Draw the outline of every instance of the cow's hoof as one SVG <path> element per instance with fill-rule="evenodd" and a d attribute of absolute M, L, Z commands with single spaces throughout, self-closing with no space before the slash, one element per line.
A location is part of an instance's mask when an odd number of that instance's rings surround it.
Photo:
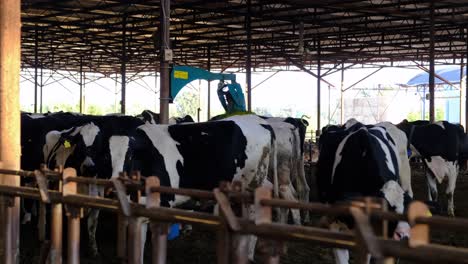
<path fill-rule="evenodd" d="M 448 216 L 451 217 L 455 217 L 455 214 L 453 210 L 449 210 L 448 212 Z"/>

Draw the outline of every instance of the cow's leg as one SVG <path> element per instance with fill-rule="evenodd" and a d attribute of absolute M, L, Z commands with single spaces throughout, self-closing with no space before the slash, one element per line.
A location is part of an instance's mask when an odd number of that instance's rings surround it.
<path fill-rule="evenodd" d="M 289 185 L 280 185 L 279 187 L 280 193 L 280 197 L 283 199 L 291 201 L 297 201 L 294 188 L 290 182 Z M 297 209 L 290 209 L 293 217 L 294 224 L 299 225 L 301 224 L 300 211 Z M 286 223 L 288 214 L 287 216 L 288 209 L 284 208 L 281 209 L 281 214 L 282 214 L 280 218 L 281 223 Z"/>
<path fill-rule="evenodd" d="M 309 202 L 310 192 L 310 188 L 308 184 L 305 176 L 304 165 L 304 159 L 301 155 L 298 160 L 297 171 L 298 171 L 297 190 L 299 198 L 299 201 L 304 202 Z M 306 210 L 302 213 L 304 213 L 304 222 L 310 222 L 310 217 L 309 212 L 310 211 Z"/>
<path fill-rule="evenodd" d="M 249 260 L 253 262 L 254 262 L 255 250 L 257 240 L 257 236 L 252 235 L 248 235 L 247 238 L 248 257 Z M 253 205 L 249 205 L 248 208 L 248 218 L 251 220 L 255 219 L 255 210 Z"/>
<path fill-rule="evenodd" d="M 338 264 L 348 264 L 349 262 L 349 251 L 345 249 L 339 249 L 335 248 L 334 250 L 333 248 L 334 259 L 335 257 L 335 263 Z"/>
<path fill-rule="evenodd" d="M 87 219 L 89 241 L 88 248 L 90 255 L 95 257 L 99 255 L 99 253 L 96 238 L 96 232 L 98 224 L 99 209 L 91 209 Z"/>
<path fill-rule="evenodd" d="M 348 264 L 349 262 L 349 251 L 345 249 L 341 249 L 335 248 L 334 247 L 333 252 L 336 264 Z M 342 231 L 343 229 L 347 229 L 342 223 L 338 222 L 334 222 L 329 226 L 330 230 L 335 231 Z"/>
<path fill-rule="evenodd" d="M 142 218 L 141 229 L 141 262 L 142 260 L 141 264 L 145 263 L 144 262 L 144 253 L 146 240 L 148 227 L 149 219 L 147 218 Z"/>
<path fill-rule="evenodd" d="M 435 177 L 428 172 L 426 174 L 426 181 L 428 189 L 428 200 L 431 201 L 437 201 L 438 199 L 437 183 Z"/>
<path fill-rule="evenodd" d="M 447 209 L 448 215 L 454 217 L 455 215 L 454 210 L 455 212 L 454 199 L 454 192 L 456 184 L 456 180 L 458 175 L 458 170 L 456 169 L 452 170 L 454 171 L 450 171 L 450 173 L 448 175 L 448 182 L 446 191 L 447 197 L 448 205 Z"/>

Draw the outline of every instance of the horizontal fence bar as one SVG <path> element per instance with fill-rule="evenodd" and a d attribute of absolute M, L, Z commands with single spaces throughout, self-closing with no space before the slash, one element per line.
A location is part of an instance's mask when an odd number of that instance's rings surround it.
<path fill-rule="evenodd" d="M 169 187 L 163 186 L 160 186 L 156 187 L 152 187 L 150 190 L 153 192 L 164 193 L 169 194 L 173 194 L 187 196 L 198 198 L 206 199 L 210 199 L 214 200 L 215 199 L 214 195 L 212 191 L 207 191 L 194 189 L 190 189 L 180 188 L 176 189 Z"/>
<path fill-rule="evenodd" d="M 266 238 L 276 240 L 307 241 L 325 246 L 337 248 L 354 249 L 358 246 L 355 234 L 351 232 L 338 232 L 322 228 L 288 225 L 276 223 L 271 223 L 255 225 L 252 221 L 238 218 L 240 225 L 239 233 L 255 235 Z M 399 257 L 411 260 L 437 262 L 468 263 L 468 249 L 434 244 L 423 245 L 412 248 L 405 243 L 377 238 L 386 256 Z M 148 209 L 143 205 L 130 203 L 131 217 L 146 217 L 154 221 L 173 223 L 183 223 L 206 227 L 210 229 L 219 230 L 226 227 L 225 221 L 222 217 L 206 213 L 187 211 L 181 209 L 161 207 Z M 62 203 L 68 205 L 106 210 L 113 212 L 121 212 L 121 206 L 119 201 L 105 198 L 95 197 L 80 194 L 63 196 L 61 192 L 48 190 L 51 203 Z M 349 215 L 349 206 L 341 205 L 330 205 L 318 203 L 309 203 L 295 202 L 278 199 L 264 199 L 259 202 L 263 206 L 288 208 L 308 210 L 317 213 L 336 215 Z M 460 219 L 437 216 L 419 217 L 414 221 L 418 224 L 424 224 L 440 228 L 464 231 L 468 230 L 468 219 Z M 205 199 L 214 199 L 214 192 L 192 189 L 174 188 L 161 186 L 150 188 L 152 192 L 177 194 Z M 37 188 L 0 185 L 0 195 L 15 196 L 30 199 L 41 200 L 41 195 Z M 373 218 L 392 221 L 407 221 L 406 215 L 383 211 L 377 208 L 371 208 L 369 215 Z M 73 177 L 66 181 L 112 187 L 112 182 L 107 180 L 79 177 Z M 224 190 L 227 197 L 237 201 L 241 200 L 246 203 L 253 201 L 253 195 L 249 193 L 228 190 Z M 26 177 L 35 177 L 34 172 L 7 170 L 0 170 L 1 173 Z M 144 186 L 132 180 L 124 180 L 125 186 L 144 191 Z M 58 178 L 61 174 L 56 172 L 42 170 L 45 175 Z M 361 206 L 358 200 L 355 205 Z"/>
<path fill-rule="evenodd" d="M 456 218 L 452 218 L 440 216 L 433 216 L 429 217 L 419 217 L 414 220 L 418 224 L 427 224 L 432 227 L 441 228 L 445 230 L 449 229 L 453 231 L 460 231 L 467 232 L 467 236 L 468 234 L 468 219 Z"/>
<path fill-rule="evenodd" d="M 316 203 L 311 203 L 295 202 L 274 198 L 273 199 L 263 200 L 260 201 L 261 205 L 266 206 L 286 208 L 299 209 L 306 210 L 317 213 L 322 213 L 332 215 L 349 215 L 349 206 L 334 206 L 326 204 Z"/>
<path fill-rule="evenodd" d="M 0 174 L 15 176 L 17 176 L 27 178 L 34 178 L 35 176 L 34 171 L 14 170 L 0 169 Z M 54 179 L 52 180 L 57 180 L 61 174 L 58 172 L 47 170 L 41 172 L 49 178 Z"/>
<path fill-rule="evenodd" d="M 241 220 L 241 228 L 240 232 L 246 234 L 250 234 L 272 239 L 277 240 L 304 241 L 313 242 L 332 247 L 348 249 L 352 249 L 356 246 L 353 233 L 349 232 L 339 232 L 333 231 L 326 229 L 313 227 L 297 226 L 280 224 L 276 223 L 255 225 L 252 221 Z"/>
<path fill-rule="evenodd" d="M 383 250 L 384 255 L 387 256 L 398 257 L 406 259 L 415 261 L 419 261 L 433 263 L 468 263 L 468 249 L 452 247 L 442 245 L 432 244 L 425 245 L 412 248 L 407 245 L 407 243 L 402 243 L 398 241 L 390 240 L 385 240 L 380 238 L 379 241 Z"/>

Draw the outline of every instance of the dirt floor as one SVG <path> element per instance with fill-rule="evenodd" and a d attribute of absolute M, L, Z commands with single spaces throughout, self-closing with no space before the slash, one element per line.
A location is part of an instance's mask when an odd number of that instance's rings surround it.
<path fill-rule="evenodd" d="M 172 264 L 203 263 L 216 263 L 216 239 L 214 234 L 208 231 L 195 229 L 187 235 L 182 235 L 178 238 L 168 242 L 168 263 Z M 82 258 L 81 263 L 117 263 L 115 246 L 116 240 L 116 224 L 115 217 L 111 214 L 102 212 L 99 224 L 97 236 L 101 252 L 101 258 L 91 258 L 86 255 L 87 236 L 84 231 L 86 230 L 86 220 L 82 225 Z M 334 263 L 331 249 L 305 243 L 288 243 L 288 254 L 281 257 L 281 263 L 291 264 L 294 263 Z M 38 263 L 41 245 L 37 239 L 37 234 L 35 230 L 29 226 L 23 226 L 21 237 L 21 263 Z M 453 232 L 446 230 L 433 230 L 431 237 L 432 241 L 436 243 L 461 247 L 468 247 L 468 229 L 466 234 Z M 457 186 L 455 196 L 456 213 L 457 217 L 463 217 L 468 218 L 468 175 L 458 177 Z M 426 187 L 424 178 L 421 170 L 417 169 L 412 178 L 413 182 L 413 187 L 416 199 L 426 200 Z M 440 203 L 444 210 L 446 209 L 446 201 L 444 193 L 445 184 L 439 188 L 439 192 L 442 197 Z M 145 263 L 151 263 L 150 256 L 150 250 L 146 250 Z M 407 261 L 402 260 L 398 263 L 412 263 Z M 311 171 L 307 168 L 308 175 L 311 175 Z M 146 247 L 150 247 L 149 242 Z M 313 193 L 311 198 L 315 197 Z"/>

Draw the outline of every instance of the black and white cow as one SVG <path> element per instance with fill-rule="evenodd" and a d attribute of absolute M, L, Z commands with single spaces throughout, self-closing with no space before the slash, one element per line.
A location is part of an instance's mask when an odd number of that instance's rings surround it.
<path fill-rule="evenodd" d="M 124 162 L 129 149 L 129 135 L 135 133 L 137 127 L 143 124 L 143 121 L 137 118 L 129 116 L 102 116 L 94 118 L 92 122 L 60 131 L 50 131 L 46 136 L 46 141 L 43 148 L 45 160 L 48 167 L 53 168 L 58 165 L 75 168 L 81 176 L 96 177 L 105 179 L 118 176 L 120 172 L 124 171 Z M 89 250 L 91 254 L 98 255 L 98 249 L 96 239 L 96 229 L 98 224 L 99 210 L 94 209 L 89 212 L 87 219 L 88 221 Z M 91 195 L 98 196 L 104 196 L 104 190 L 91 184 L 86 192 Z"/>
<path fill-rule="evenodd" d="M 294 201 L 299 200 L 303 202 L 309 202 L 309 195 L 310 189 L 305 176 L 304 165 L 304 148 L 305 134 L 308 123 L 304 119 L 286 118 L 275 117 L 271 118 L 264 118 L 272 127 L 276 135 L 277 151 L 277 160 L 278 186 L 279 194 L 281 198 Z M 300 224 L 300 217 L 299 210 L 291 210 L 293 215 L 293 219 L 296 224 Z M 305 221 L 308 221 L 308 210 L 304 214 Z M 288 215 L 284 212 L 279 215 L 285 217 Z M 279 221 L 285 222 L 284 218 Z"/>
<path fill-rule="evenodd" d="M 409 159 L 407 153 L 408 140 L 404 132 L 402 132 L 398 127 L 393 124 L 389 122 L 381 122 L 374 125 L 374 126 L 383 127 L 394 141 L 397 149 L 397 158 L 399 170 L 399 174 L 401 185 L 404 191 L 408 193 L 410 197 L 413 197 L 413 193 L 411 183 L 411 171 L 409 163 Z M 345 124 L 341 125 L 329 125 L 322 128 L 322 134 L 326 132 L 348 130 L 360 122 L 353 118 L 350 118 Z"/>
<path fill-rule="evenodd" d="M 24 170 L 34 170 L 39 168 L 44 162 L 43 148 L 45 143 L 47 133 L 54 130 L 63 130 L 75 126 L 79 126 L 96 119 L 96 116 L 84 115 L 73 113 L 59 112 L 55 113 L 35 114 L 21 112 L 21 168 Z M 35 202 L 28 200 L 24 200 L 22 208 L 24 224 L 30 221 Z M 36 184 L 33 181 L 29 182 L 28 179 L 22 179 L 24 180 L 22 184 L 29 185 Z"/>
<path fill-rule="evenodd" d="M 229 181 L 236 180 L 241 181 L 247 190 L 253 191 L 256 187 L 273 182 L 277 179 L 276 168 L 276 148 L 275 135 L 273 129 L 265 120 L 253 115 L 246 115 L 242 116 L 234 116 L 224 120 L 202 123 L 191 123 L 175 125 L 160 125 L 146 124 L 139 127 L 133 148 L 133 158 L 142 164 L 141 171 L 143 175 L 155 175 L 160 177 L 162 185 L 176 187 L 193 188 L 211 190 L 216 187 L 222 181 Z M 184 201 L 182 197 L 166 195 L 162 197 L 162 203 L 174 205 Z M 253 260 L 255 237 L 249 240 L 249 258 Z"/>
<path fill-rule="evenodd" d="M 452 124 L 446 121 L 440 121 L 432 124 L 427 121 L 423 121 L 409 122 L 405 120 L 397 126 L 405 132 L 411 144 L 412 155 L 422 157 L 426 168 L 426 178 L 428 190 L 428 199 L 431 201 L 437 201 L 438 197 L 437 184 L 442 182 L 446 177 L 448 181 L 446 192 L 448 200 L 447 212 L 450 216 L 454 216 L 455 212 L 454 199 L 454 193 L 460 165 L 465 163 L 468 153 L 468 141 L 462 126 L 457 124 Z"/>
<path fill-rule="evenodd" d="M 167 186 L 193 188 L 211 190 L 217 186 L 220 181 L 226 181 L 237 180 L 242 181 L 248 190 L 252 190 L 258 186 L 266 183 L 270 168 L 276 168 L 276 145 L 274 131 L 267 122 L 255 116 L 241 116 L 218 122 L 198 123 L 190 123 L 175 125 L 156 125 L 148 122 L 139 126 L 132 124 L 131 128 L 136 130 L 128 131 L 120 135 L 102 133 L 106 129 L 94 122 L 81 127 L 65 131 L 55 144 L 51 143 L 48 148 L 55 149 L 51 146 L 59 146 L 57 153 L 66 153 L 66 149 L 74 150 L 65 161 L 76 166 L 85 167 L 90 172 L 94 166 L 99 175 L 111 175 L 115 177 L 119 171 L 140 170 L 143 176 L 157 175 L 161 180 L 161 184 Z M 178 196 L 162 195 L 162 204 L 166 206 L 175 205 L 185 200 Z M 271 177 L 276 178 L 276 169 Z M 107 172 L 101 172 L 104 168 Z"/>
<path fill-rule="evenodd" d="M 325 129 L 319 140 L 320 154 L 317 165 L 317 182 L 320 202 L 331 203 L 346 201 L 365 196 L 371 196 L 384 198 L 392 209 L 399 213 L 404 213 L 406 203 L 411 199 L 400 184 L 398 153 L 398 149 L 394 140 L 385 128 L 380 126 L 366 126 L 360 123 L 356 123 L 352 125 Z M 347 250 L 334 249 L 336 263 L 348 263 L 349 257 Z M 349 228 L 353 223 L 347 219 L 341 219 Z M 398 226 L 408 228 L 407 223 L 400 222 Z M 331 226 L 336 229 L 336 224 Z"/>
<path fill-rule="evenodd" d="M 145 110 L 140 114 L 136 116 L 136 117 L 142 120 L 146 123 L 156 124 L 160 124 L 160 115 L 159 113 L 155 113 L 150 110 Z M 172 117 L 170 118 L 168 123 L 171 124 L 187 123 L 191 123 L 195 122 L 193 118 L 189 115 L 187 115 L 183 117 Z"/>

